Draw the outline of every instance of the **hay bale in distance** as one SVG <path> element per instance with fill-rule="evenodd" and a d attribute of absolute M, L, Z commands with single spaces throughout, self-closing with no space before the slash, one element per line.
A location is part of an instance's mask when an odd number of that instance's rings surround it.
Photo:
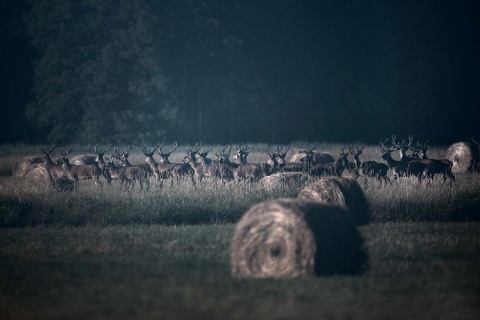
<path fill-rule="evenodd" d="M 263 178 L 259 180 L 259 185 L 268 190 L 274 190 L 286 185 L 290 185 L 298 183 L 305 183 L 310 177 L 306 174 L 299 172 L 279 172 Z"/>
<path fill-rule="evenodd" d="M 356 180 L 352 178 L 340 177 L 325 177 L 307 186 L 299 193 L 298 198 L 305 199 L 309 199 L 332 205 L 337 205 L 346 209 L 349 213 L 356 224 L 365 224 L 369 222 L 370 218 L 368 203 L 363 191 Z"/>
<path fill-rule="evenodd" d="M 19 161 L 15 163 L 15 164 L 12 170 L 12 174 L 13 176 L 18 178 L 25 177 L 27 173 L 34 169 L 34 165 L 36 164 L 43 163 L 44 161 L 43 157 L 26 157 Z"/>
<path fill-rule="evenodd" d="M 236 227 L 232 241 L 230 255 L 231 272 L 233 277 L 242 278 L 287 278 L 303 276 L 342 274 L 360 274 L 367 265 L 367 256 L 363 248 L 363 239 L 345 209 L 338 206 L 333 206 L 310 200 L 281 198 L 260 203 L 253 206 L 243 215 Z"/>
<path fill-rule="evenodd" d="M 44 164 L 34 164 L 32 169 L 28 172 L 26 174 L 24 178 L 27 181 L 33 186 L 41 190 L 45 190 L 52 189 L 58 191 L 73 191 L 75 187 L 74 183 L 67 178 L 66 176 L 61 179 L 53 180 L 47 172 Z"/>
<path fill-rule="evenodd" d="M 452 171 L 454 173 L 461 173 L 478 171 L 479 153 L 478 146 L 473 143 L 467 142 L 458 142 L 449 146 L 446 153 L 446 158 L 453 162 Z"/>
<path fill-rule="evenodd" d="M 285 161 L 288 163 L 295 163 L 302 162 L 306 155 L 306 150 L 304 149 L 293 149 L 295 150 L 290 150 L 289 154 L 286 156 Z M 313 163 L 328 163 L 336 161 L 330 153 L 322 152 L 318 152 L 314 151 L 313 156 Z"/>

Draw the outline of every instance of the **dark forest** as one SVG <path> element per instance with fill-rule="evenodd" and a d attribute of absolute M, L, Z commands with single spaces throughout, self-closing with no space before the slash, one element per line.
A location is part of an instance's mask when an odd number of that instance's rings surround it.
<path fill-rule="evenodd" d="M 7 0 L 0 5 L 0 37 L 3 48 L 0 55 L 0 103 L 3 115 L 0 121 L 0 142 L 5 143 L 149 143 L 166 139 L 183 143 L 202 142 L 222 144 L 248 142 L 282 143 L 304 141 L 354 142 L 377 143 L 382 137 L 411 135 L 438 144 L 447 144 L 479 136 L 480 84 L 480 6 L 478 1 L 291 1 L 241 1 L 141 0 L 137 1 L 49 0 Z"/>

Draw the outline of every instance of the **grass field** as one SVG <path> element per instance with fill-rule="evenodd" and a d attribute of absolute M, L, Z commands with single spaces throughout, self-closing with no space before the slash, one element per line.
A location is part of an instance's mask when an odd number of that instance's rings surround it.
<path fill-rule="evenodd" d="M 369 258 L 369 269 L 361 275 L 287 279 L 265 279 L 237 280 L 230 276 L 229 249 L 236 222 L 251 205 L 269 199 L 281 197 L 295 197 L 303 187 L 304 181 L 266 191 L 256 184 L 233 183 L 223 186 L 208 183 L 194 188 L 188 181 L 160 190 L 123 192 L 116 183 L 99 189 L 84 181 L 76 192 L 53 193 L 29 186 L 28 182 L 12 178 L 5 173 L 0 180 L 0 319 L 336 319 L 479 319 L 480 312 L 480 177 L 473 174 L 457 175 L 457 182 L 452 187 L 439 181 L 420 185 L 413 179 L 405 179 L 385 187 L 374 181 L 359 181 L 369 203 L 373 223 L 359 227 Z M 2 149 L 0 172 L 7 172 L 18 158 L 17 154 L 30 155 L 35 152 L 24 145 L 20 151 Z M 366 146 L 364 159 L 376 159 L 378 155 L 375 146 Z M 323 146 L 336 156 L 338 146 Z M 257 146 L 255 150 L 263 150 L 265 146 Z M 260 152 L 251 159 L 264 156 Z"/>

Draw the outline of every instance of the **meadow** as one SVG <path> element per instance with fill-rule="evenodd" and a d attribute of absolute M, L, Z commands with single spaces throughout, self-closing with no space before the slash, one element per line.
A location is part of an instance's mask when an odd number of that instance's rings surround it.
<path fill-rule="evenodd" d="M 229 263 L 230 242 L 237 222 L 245 211 L 258 202 L 281 197 L 294 198 L 310 181 L 298 181 L 272 189 L 266 189 L 256 183 L 238 182 L 219 183 L 207 181 L 195 186 L 188 179 L 172 185 L 166 183 L 163 189 L 123 191 L 117 181 L 99 188 L 84 180 L 75 192 L 53 192 L 38 187 L 27 181 L 10 177 L 13 164 L 23 156 L 38 154 L 39 146 L 1 146 L 0 158 L 0 319 L 119 319 L 387 319 L 478 319 L 480 314 L 480 177 L 476 174 L 457 174 L 455 184 L 451 186 L 440 179 L 429 184 L 407 178 L 385 185 L 371 179 L 358 180 L 369 203 L 371 223 L 359 227 L 369 259 L 369 268 L 359 276 L 324 276 L 315 278 L 238 280 L 231 277 Z M 366 146 L 362 159 L 381 161 L 378 146 Z M 255 145 L 249 161 L 264 161 L 266 145 Z M 318 143 L 316 149 L 337 155 L 340 145 Z M 431 158 L 442 157 L 446 148 L 438 147 L 430 151 Z M 179 161 L 184 154 L 185 146 L 172 155 L 172 160 Z M 144 159 L 142 153 L 132 155 L 132 163 L 138 163 Z M 88 148 L 78 148 L 77 152 L 88 152 Z"/>

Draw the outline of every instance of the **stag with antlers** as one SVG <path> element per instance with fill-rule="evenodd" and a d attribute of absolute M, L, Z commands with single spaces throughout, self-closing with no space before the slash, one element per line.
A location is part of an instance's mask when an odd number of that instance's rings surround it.
<path fill-rule="evenodd" d="M 125 185 L 127 191 L 129 186 L 132 190 L 136 181 L 139 185 L 142 191 L 144 184 L 146 184 L 147 191 L 150 186 L 149 177 L 151 170 L 147 163 L 148 171 L 145 166 L 139 165 L 132 165 L 128 160 L 129 154 L 135 147 L 127 146 L 120 155 L 117 148 L 115 148 L 115 153 L 111 156 L 115 156 L 123 164 L 117 170 L 121 183 Z"/>
<path fill-rule="evenodd" d="M 426 143 L 421 143 L 417 142 L 415 149 L 415 151 L 420 152 L 422 160 L 430 160 L 433 164 L 430 168 L 430 175 L 441 174 L 443 177 L 444 183 L 448 177 L 450 179 L 450 183 L 455 182 L 455 177 L 452 172 L 453 162 L 447 159 L 429 159 L 427 155 L 427 151 L 429 148 L 428 140 Z"/>
<path fill-rule="evenodd" d="M 99 178 L 103 171 L 96 165 L 71 165 L 67 156 L 73 151 L 74 147 L 72 144 L 71 148 L 65 149 L 65 152 L 61 153 L 63 162 L 62 167 L 64 170 L 68 179 L 72 181 L 77 188 L 78 186 L 78 180 L 94 180 L 94 185 L 100 185 Z"/>
<path fill-rule="evenodd" d="M 40 151 L 44 154 L 45 166 L 45 175 L 46 181 L 48 186 L 50 186 L 59 191 L 70 191 L 74 189 L 74 185 L 66 175 L 61 163 L 57 162 L 53 162 L 50 155 L 58 145 L 54 144 L 47 147 L 42 147 Z"/>
<path fill-rule="evenodd" d="M 266 163 L 262 163 L 261 166 L 264 176 L 268 176 L 274 174 L 279 171 L 284 164 L 285 166 L 285 159 L 286 153 L 282 152 L 283 147 L 279 146 L 277 146 L 274 151 L 269 148 L 268 147 L 265 151 L 269 158 Z M 282 158 L 281 157 L 281 155 L 283 155 L 283 161 L 280 162 L 278 159 Z"/>
<path fill-rule="evenodd" d="M 405 143 L 400 144 L 394 143 L 387 147 L 386 143 L 388 142 L 388 138 L 383 141 L 380 141 L 380 147 L 382 154 L 382 159 L 384 159 L 391 170 L 392 170 L 395 181 L 399 177 L 404 177 L 412 175 L 418 177 L 420 183 L 422 178 L 431 178 L 432 161 L 427 160 L 416 159 L 410 160 L 404 158 L 404 160 L 394 160 L 391 155 L 391 152 L 400 150 L 400 146 L 404 147 Z"/>
<path fill-rule="evenodd" d="M 315 148 L 307 150 L 307 156 L 305 157 L 305 161 L 310 163 L 308 172 L 312 175 L 318 176 L 331 175 L 337 176 L 341 176 L 346 167 L 350 165 L 348 159 L 349 151 L 345 152 L 345 145 L 339 152 L 340 156 L 338 159 L 332 162 L 312 164 L 313 160 L 314 150 Z"/>
<path fill-rule="evenodd" d="M 233 174 L 236 179 L 241 180 L 246 180 L 251 182 L 255 182 L 259 180 L 263 175 L 261 168 L 258 165 L 246 163 L 246 157 L 245 159 L 245 163 L 234 163 L 229 160 L 231 147 L 227 150 L 226 146 L 220 153 L 216 153 L 217 158 L 217 162 L 221 164 L 226 165 Z M 236 151 L 243 153 L 243 152 L 240 148 Z"/>
<path fill-rule="evenodd" d="M 211 147 L 205 151 L 203 146 L 196 144 L 194 148 L 188 148 L 187 154 L 184 158 L 184 162 L 189 164 L 193 169 L 198 180 L 201 181 L 205 177 L 209 177 L 220 178 L 222 181 L 227 180 L 232 180 L 234 177 L 232 171 L 225 165 L 214 161 L 208 157 L 208 152 L 214 148 Z"/>
<path fill-rule="evenodd" d="M 360 161 L 360 156 L 365 146 L 363 146 L 360 148 L 356 148 L 352 145 L 349 150 L 350 154 L 354 157 L 354 166 L 356 174 L 365 177 L 373 177 L 377 178 L 380 182 L 384 182 L 386 183 L 390 181 L 387 175 L 388 169 L 388 165 L 381 163 L 376 162 L 378 161 Z"/>
<path fill-rule="evenodd" d="M 170 155 L 176 150 L 178 146 L 177 142 L 173 142 L 172 146 L 168 152 L 162 151 L 163 144 L 160 145 L 158 149 L 158 154 L 160 157 L 159 163 L 157 167 L 161 173 L 165 171 L 165 178 L 172 177 L 177 179 L 177 181 L 182 177 L 187 177 L 185 176 L 193 177 L 194 172 L 190 164 L 186 162 L 178 163 L 171 163 L 169 159 Z"/>
<path fill-rule="evenodd" d="M 110 184 L 112 180 L 112 177 L 108 169 L 108 165 L 105 161 L 105 153 L 111 148 L 111 144 L 108 145 L 106 149 L 103 150 L 99 149 L 97 144 L 95 144 L 94 147 L 94 151 L 96 155 L 95 161 L 97 165 L 100 169 L 102 173 L 102 174 L 107 181 L 108 184 Z"/>
<path fill-rule="evenodd" d="M 379 147 L 382 153 L 382 159 L 386 162 L 388 166 L 392 171 L 394 179 L 395 181 L 399 177 L 407 176 L 408 171 L 408 163 L 404 161 L 398 160 L 393 159 L 391 152 L 399 150 L 395 147 L 391 146 L 387 146 L 389 139 L 387 138 L 379 143 Z"/>

